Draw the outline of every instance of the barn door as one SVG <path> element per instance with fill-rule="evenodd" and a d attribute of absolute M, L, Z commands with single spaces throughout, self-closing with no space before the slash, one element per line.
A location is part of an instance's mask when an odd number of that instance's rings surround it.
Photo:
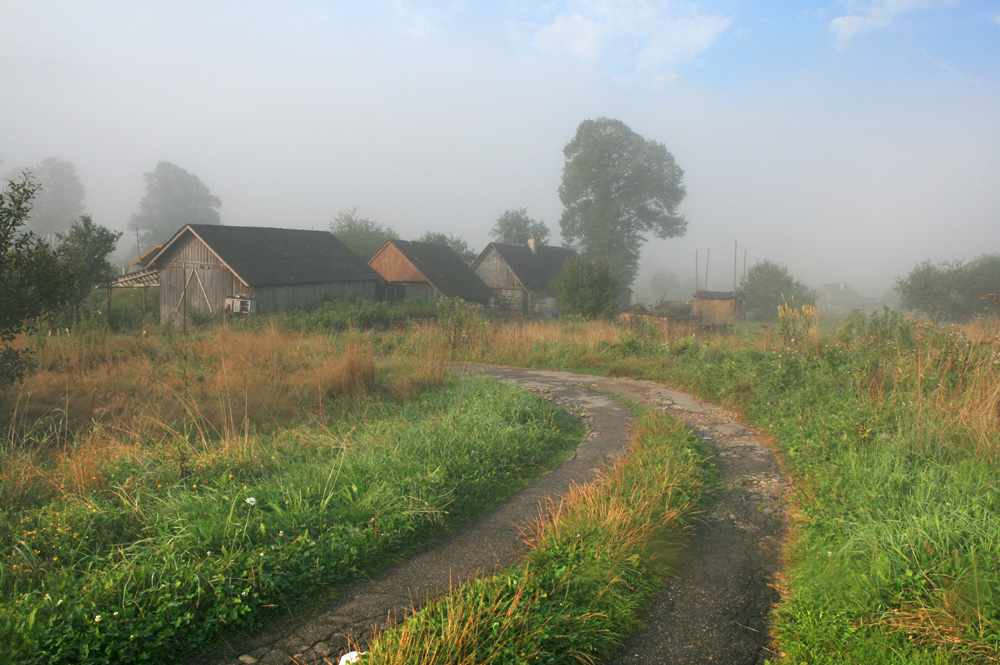
<path fill-rule="evenodd" d="M 186 310 L 207 314 L 211 313 L 221 305 L 224 297 L 222 293 L 222 271 L 221 267 L 206 265 L 195 267 L 189 267 L 185 269 L 184 283 L 178 298 L 175 311 L 182 312 Z"/>

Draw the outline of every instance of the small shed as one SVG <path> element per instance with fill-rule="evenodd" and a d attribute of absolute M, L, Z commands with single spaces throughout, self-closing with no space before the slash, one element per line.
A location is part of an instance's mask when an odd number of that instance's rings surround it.
<path fill-rule="evenodd" d="M 472 264 L 472 268 L 487 286 L 492 290 L 499 300 L 503 309 L 511 312 L 525 315 L 554 313 L 555 304 L 550 285 L 551 279 L 560 271 L 567 260 L 577 255 L 574 251 L 563 247 L 547 246 L 530 239 L 527 245 L 519 245 L 494 242 L 488 245 Z"/>
<path fill-rule="evenodd" d="M 160 319 L 164 323 L 192 312 L 209 314 L 225 308 L 228 298 L 252 301 L 256 312 L 261 313 L 318 306 L 324 299 L 345 295 L 366 299 L 378 299 L 384 295 L 384 279 L 328 231 L 190 224 L 178 231 L 149 262 L 148 268 L 157 270 L 160 277 Z"/>
<path fill-rule="evenodd" d="M 699 290 L 694 293 L 695 300 L 691 312 L 692 316 L 699 317 L 702 323 L 711 325 L 718 324 L 730 324 L 741 320 L 743 316 L 743 309 L 744 297 L 742 291 L 709 291 Z"/>
<path fill-rule="evenodd" d="M 494 294 L 457 253 L 448 246 L 442 244 L 393 239 L 386 242 L 367 263 L 394 287 L 403 290 L 406 296 L 430 298 L 443 297 L 456 297 L 485 306 L 489 306 Z"/>

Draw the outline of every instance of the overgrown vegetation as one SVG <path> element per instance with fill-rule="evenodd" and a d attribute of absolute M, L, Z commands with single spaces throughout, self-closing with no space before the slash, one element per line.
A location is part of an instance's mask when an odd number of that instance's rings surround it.
<path fill-rule="evenodd" d="M 21 513 L 6 512 L 4 579 L 13 585 L 13 565 L 24 566 L 23 598 L 7 626 L 12 646 L 27 654 L 56 647 L 45 627 L 70 625 L 88 641 L 108 632 L 107 614 L 134 617 L 134 606 L 109 604 L 143 585 L 181 579 L 182 595 L 244 592 L 259 604 L 291 605 L 296 595 L 264 585 L 273 568 L 252 565 L 250 557 L 290 543 L 280 517 L 293 486 L 309 484 L 275 474 L 309 456 L 348 469 L 348 451 L 395 445 L 408 422 L 425 431 L 471 410 L 461 435 L 481 442 L 503 400 L 468 386 L 435 391 L 445 403 L 423 421 L 417 404 L 399 405 L 443 383 L 441 361 L 447 357 L 651 378 L 675 384 L 744 413 L 749 423 L 771 434 L 795 486 L 796 522 L 775 630 L 788 662 L 978 662 L 1000 655 L 1000 528 L 997 483 L 1000 445 L 1000 330 L 988 319 L 975 326 L 939 328 L 913 323 L 891 313 L 855 317 L 837 328 L 819 330 L 808 308 L 784 305 L 777 325 L 709 334 L 656 321 L 491 323 L 477 309 L 445 302 L 435 322 L 362 335 L 350 326 L 315 328 L 344 334 L 316 336 L 280 332 L 289 322 L 213 328 L 187 338 L 165 335 L 108 338 L 100 331 L 44 340 L 45 358 L 21 391 L 7 391 L 5 409 L 12 433 L 5 445 L 0 484 L 5 506 L 24 506 L 36 522 L 21 525 Z M 464 644 L 481 629 L 496 649 L 519 648 L 491 633 L 496 619 L 484 623 L 488 608 L 516 611 L 585 583 L 582 565 L 555 586 L 545 572 L 514 571 L 494 582 L 483 582 L 431 609 L 415 630 Z M 190 619 L 146 586 L 169 620 L 151 635 L 172 649 L 178 635 L 208 635 L 220 625 L 214 608 L 240 608 L 234 621 L 257 622 L 262 614 L 218 601 L 200 600 L 210 619 Z M 69 570 L 91 575 L 112 570 L 91 584 L 69 620 L 47 608 L 69 551 L 78 551 Z M 543 653 L 569 632 L 555 628 L 563 615 L 545 606 L 518 619 L 530 653 Z M 380 561 L 395 554 L 368 551 L 341 533 L 323 542 L 306 516 L 292 520 L 317 545 L 340 557 L 337 542 Z M 444 526 L 435 502 L 393 523 L 413 524 L 416 541 Z M 165 556 L 152 568 L 129 568 L 126 560 L 151 561 L 143 540 L 127 541 L 121 534 L 142 533 Z M 243 566 L 233 575 L 215 569 L 222 545 L 240 539 L 254 544 L 241 554 L 227 544 L 228 565 Z M 435 468 L 392 472 L 404 482 L 437 486 Z M 311 506 L 327 497 L 327 476 L 313 469 L 313 488 L 301 504 Z M 108 396 L 126 376 L 135 382 L 115 390 L 152 397 L 129 408 Z M 211 502 L 218 507 L 214 539 L 198 531 Z M 342 483 L 329 503 L 354 500 L 354 490 Z M 202 518 L 181 520 L 181 506 L 195 506 Z M 48 545 L 28 548 L 27 531 Z M 391 423 L 364 425 L 352 432 L 346 421 Z M 596 608 L 593 614 L 608 617 L 619 610 Z M 289 549 L 295 562 L 312 552 Z M 370 546 L 374 537 L 367 531 L 357 542 Z M 181 553 L 200 563 L 186 569 Z M 513 636 L 506 618 L 495 625 Z M 185 631 L 168 628 L 179 616 Z M 462 626 L 470 632 L 434 632 Z"/>
<path fill-rule="evenodd" d="M 684 425 L 664 416 L 647 412 L 639 419 L 630 452 L 592 484 L 574 487 L 549 523 L 538 523 L 528 538 L 532 549 L 522 564 L 503 574 L 475 581 L 430 604 L 405 623 L 374 641 L 361 661 L 367 665 L 441 665 L 459 663 L 496 664 L 540 662 L 553 663 L 599 663 L 611 658 L 635 627 L 640 614 L 660 587 L 681 531 L 688 524 L 706 474 L 700 463 L 705 454 L 700 443 Z"/>
<path fill-rule="evenodd" d="M 1000 495 L 997 478 L 1000 454 L 1000 330 L 988 322 L 968 328 L 939 329 L 913 324 L 892 313 L 858 316 L 837 329 L 817 330 L 808 309 L 784 307 L 777 328 L 744 328 L 733 334 L 700 335 L 683 328 L 660 330 L 641 324 L 629 329 L 578 324 L 528 325 L 494 330 L 493 338 L 480 345 L 487 360 L 645 377 L 668 381 L 743 412 L 751 424 L 773 435 L 786 468 L 795 479 L 798 518 L 784 588 L 786 600 L 777 613 L 775 628 L 788 662 L 985 662 L 1000 657 Z"/>
<path fill-rule="evenodd" d="M 482 380 L 445 378 L 439 348 L 409 349 L 408 355 L 376 363 L 361 339 L 245 332 L 222 328 L 189 337 L 113 337 L 99 331 L 48 340 L 39 353 L 39 369 L 17 390 L 4 394 L 8 433 L 0 453 L 0 541 L 6 545 L 0 556 L 0 660 L 21 663 L 172 662 L 211 643 L 221 632 L 253 628 L 420 546 L 457 522 L 500 501 L 579 439 L 579 426 L 538 398 Z"/>

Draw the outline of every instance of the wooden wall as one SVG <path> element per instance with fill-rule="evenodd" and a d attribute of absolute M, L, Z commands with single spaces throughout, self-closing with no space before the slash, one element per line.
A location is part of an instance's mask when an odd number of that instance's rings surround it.
<path fill-rule="evenodd" d="M 507 264 L 497 252 L 492 249 L 477 266 L 475 272 L 483 281 L 505 304 L 508 311 L 526 314 L 529 298 L 527 293 L 521 286 Z"/>
<path fill-rule="evenodd" d="M 181 319 L 185 312 L 185 279 L 187 285 L 186 298 L 187 314 L 210 314 L 223 308 L 227 297 L 247 296 L 255 299 L 257 313 L 273 312 L 297 308 L 310 308 L 318 306 L 324 299 L 345 295 L 374 300 L 384 296 L 384 288 L 380 288 L 381 282 L 368 280 L 273 286 L 249 287 L 233 274 L 209 249 L 201 240 L 188 234 L 183 241 L 166 260 L 166 265 L 160 272 L 160 321 L 164 323 Z"/>
<path fill-rule="evenodd" d="M 373 257 L 369 264 L 373 268 L 389 282 L 411 282 L 426 281 L 425 277 L 393 246 L 388 246 L 385 250 Z"/>
<path fill-rule="evenodd" d="M 709 324 L 720 323 L 734 323 L 738 321 L 741 316 L 741 307 L 732 299 L 696 299 L 692 309 L 692 315 L 701 317 L 702 321 Z"/>

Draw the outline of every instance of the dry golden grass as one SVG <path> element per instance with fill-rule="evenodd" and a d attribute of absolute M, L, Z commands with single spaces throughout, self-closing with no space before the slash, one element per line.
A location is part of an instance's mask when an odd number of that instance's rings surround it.
<path fill-rule="evenodd" d="M 442 383 L 444 376 L 444 355 L 435 347 L 399 362 L 377 363 L 369 347 L 370 339 L 360 335 L 337 337 L 283 333 L 273 328 L 258 333 L 218 328 L 190 336 L 89 335 L 47 338 L 37 350 L 38 370 L 1 396 L 0 416 L 5 424 L 5 440 L 0 453 L 0 499 L 22 501 L 61 494 L 86 494 L 103 485 L 115 464 L 145 465 L 153 457 L 179 476 L 226 462 L 239 466 L 262 464 L 259 434 L 277 430 L 297 420 L 319 416 L 337 406 L 380 393 L 404 399 L 420 389 Z"/>

